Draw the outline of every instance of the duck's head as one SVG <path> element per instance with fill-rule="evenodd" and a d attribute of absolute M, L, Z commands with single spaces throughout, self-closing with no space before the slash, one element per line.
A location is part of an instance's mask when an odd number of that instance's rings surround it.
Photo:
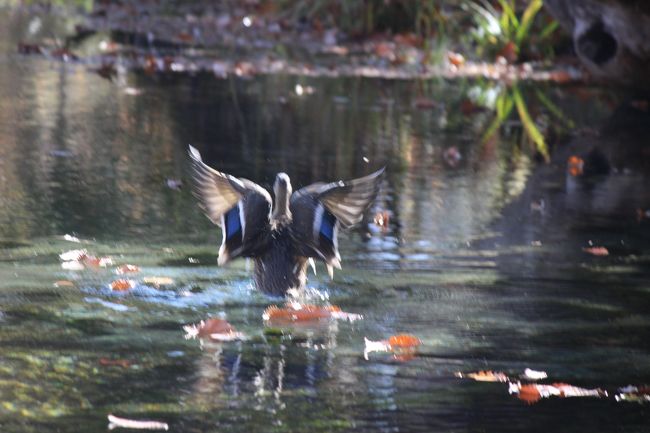
<path fill-rule="evenodd" d="M 276 175 L 274 186 L 274 193 L 276 198 L 285 195 L 290 196 L 292 192 L 292 188 L 289 176 L 285 173 L 281 172 Z"/>
<path fill-rule="evenodd" d="M 292 188 L 289 176 L 285 173 L 278 173 L 273 187 L 275 199 L 273 214 L 274 219 L 280 219 L 284 217 L 291 218 L 291 213 L 289 209 L 289 199 L 292 193 Z"/>

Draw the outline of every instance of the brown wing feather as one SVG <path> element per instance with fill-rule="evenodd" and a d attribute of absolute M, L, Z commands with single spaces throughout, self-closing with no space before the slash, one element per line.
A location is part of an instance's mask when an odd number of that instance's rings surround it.
<path fill-rule="evenodd" d="M 260 253 L 268 240 L 269 226 L 269 218 L 272 202 L 269 193 L 261 187 L 250 180 L 238 178 L 215 170 L 203 163 L 199 151 L 190 145 L 189 152 L 194 173 L 194 195 L 198 198 L 200 206 L 212 222 L 222 228 L 223 240 L 219 255 L 219 263 L 223 264 L 239 256 L 253 257 Z M 237 233 L 227 233 L 228 228 L 221 222 L 225 221 L 224 215 L 226 219 L 233 218 L 237 221 L 234 225 Z"/>
<path fill-rule="evenodd" d="M 384 168 L 364 177 L 348 181 L 343 181 L 335 182 L 322 186 L 319 195 L 319 199 L 332 214 L 334 214 L 344 228 L 348 228 L 360 222 L 364 213 L 375 199 L 379 190 L 381 178 L 384 172 Z"/>
<path fill-rule="evenodd" d="M 317 258 L 332 266 L 340 267 L 340 256 L 338 251 L 337 232 L 338 225 L 348 228 L 360 222 L 364 213 L 374 200 L 379 190 L 381 178 L 384 172 L 384 168 L 364 177 L 348 181 L 340 181 L 327 184 L 317 183 L 304 187 L 297 191 L 291 196 L 290 207 L 293 217 L 291 229 L 296 245 L 297 250 L 304 256 Z M 322 220 L 333 217 L 336 221 L 334 227 L 330 227 L 331 231 L 322 232 Z"/>

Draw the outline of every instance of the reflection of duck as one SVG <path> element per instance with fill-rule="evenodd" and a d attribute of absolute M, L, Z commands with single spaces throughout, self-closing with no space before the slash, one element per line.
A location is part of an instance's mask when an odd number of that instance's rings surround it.
<path fill-rule="evenodd" d="M 327 266 L 331 277 L 334 267 L 340 268 L 340 256 L 338 250 L 337 234 L 339 226 L 348 228 L 360 222 L 364 212 L 376 197 L 384 168 L 356 180 L 312 184 L 293 193 L 289 177 L 284 173 L 277 174 L 274 186 L 274 202 L 266 190 L 251 181 L 234 177 L 215 170 L 204 164 L 198 151 L 190 145 L 190 154 L 193 164 L 196 189 L 195 193 L 210 220 L 222 227 L 223 239 L 219 254 L 219 264 L 224 264 L 238 257 L 251 257 L 255 259 L 255 281 L 258 289 L 268 294 L 283 295 L 291 288 L 302 288 L 306 281 L 306 269 L 309 258 L 321 259 Z"/>

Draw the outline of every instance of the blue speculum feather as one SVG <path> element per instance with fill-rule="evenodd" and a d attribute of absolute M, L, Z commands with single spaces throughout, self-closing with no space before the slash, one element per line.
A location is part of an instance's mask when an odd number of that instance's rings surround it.
<path fill-rule="evenodd" d="M 241 224 L 240 219 L 239 210 L 238 206 L 235 206 L 225 214 L 226 239 L 229 239 L 239 231 L 241 230 Z"/>
<path fill-rule="evenodd" d="M 331 241 L 333 241 L 334 233 L 334 228 L 336 221 L 336 219 L 333 214 L 325 210 L 323 214 L 320 230 L 321 234 Z"/>

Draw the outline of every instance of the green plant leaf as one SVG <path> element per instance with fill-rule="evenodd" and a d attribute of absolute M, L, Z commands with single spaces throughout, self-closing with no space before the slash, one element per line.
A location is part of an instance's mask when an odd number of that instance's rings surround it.
<path fill-rule="evenodd" d="M 559 26 L 559 22 L 554 20 L 545 26 L 542 30 L 539 35 L 539 39 L 542 40 L 548 38 Z"/>
<path fill-rule="evenodd" d="M 527 38 L 530 28 L 535 17 L 543 5 L 543 0 L 532 0 L 528 5 L 523 14 L 521 19 L 521 23 L 517 30 L 515 37 L 515 44 L 519 47 L 523 41 Z"/>
<path fill-rule="evenodd" d="M 535 124 L 530 115 L 518 87 L 515 85 L 513 88 L 513 99 L 525 131 L 529 137 L 536 145 L 537 150 L 544 158 L 545 162 L 550 162 L 548 147 L 543 136 Z"/>

